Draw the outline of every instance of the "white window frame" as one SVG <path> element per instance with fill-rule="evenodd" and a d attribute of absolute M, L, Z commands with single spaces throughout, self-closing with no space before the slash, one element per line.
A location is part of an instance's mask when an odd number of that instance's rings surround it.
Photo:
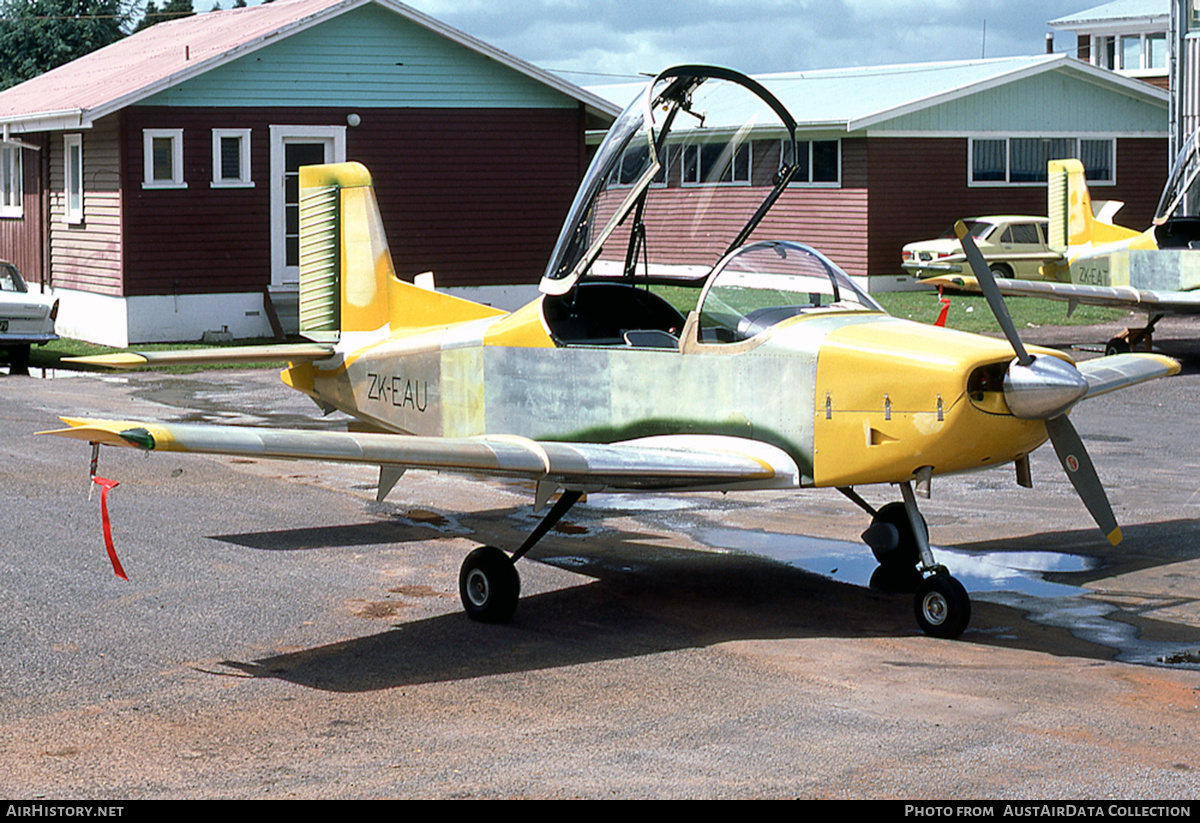
<path fill-rule="evenodd" d="M 1080 143 L 1084 140 L 1101 142 L 1106 141 L 1110 144 L 1110 159 L 1111 178 L 1106 180 L 1092 179 L 1086 180 L 1089 187 L 1115 186 L 1117 177 L 1116 162 L 1116 136 L 1091 135 L 1081 136 L 1077 135 L 1047 134 L 1035 135 L 1015 134 L 1000 136 L 978 136 L 968 138 L 967 166 L 966 170 L 967 184 L 969 188 L 1022 187 L 1043 187 L 1047 185 L 1047 181 L 1012 181 L 1011 143 L 1012 139 L 1039 139 L 1044 138 L 1073 140 L 1075 144 L 1073 156 L 1077 158 L 1080 154 Z M 977 141 L 1003 141 L 1005 145 L 1005 178 L 1001 180 L 975 181 L 974 174 L 975 143 Z"/>
<path fill-rule="evenodd" d="M 1166 65 L 1156 68 L 1151 65 L 1150 55 L 1151 41 L 1157 39 L 1161 49 L 1167 49 L 1166 33 L 1162 30 L 1134 32 L 1111 29 L 1089 35 L 1089 62 L 1094 65 L 1132 76 L 1156 76 L 1164 74 L 1167 70 Z M 1125 41 L 1138 40 L 1138 57 L 1136 65 L 1127 65 L 1125 58 Z M 1109 42 L 1112 46 L 1112 65 L 1109 66 L 1105 47 Z"/>
<path fill-rule="evenodd" d="M 252 179 L 250 154 L 251 148 L 251 129 L 212 129 L 212 177 L 211 188 L 251 188 L 255 185 Z M 239 173 L 237 178 L 226 178 L 221 176 L 223 166 L 222 159 L 222 141 L 231 138 L 237 139 L 239 144 Z"/>
<path fill-rule="evenodd" d="M 22 147 L 16 144 L 0 144 L 0 218 L 22 218 L 24 214 L 23 206 L 24 198 L 23 182 Z"/>
<path fill-rule="evenodd" d="M 84 217 L 85 196 L 83 176 L 84 161 L 82 146 L 82 134 L 65 134 L 64 139 L 64 186 L 63 221 L 68 224 L 82 224 Z M 78 168 L 73 167 L 72 154 L 78 154 Z M 77 206 L 72 205 L 75 201 L 79 202 Z"/>
<path fill-rule="evenodd" d="M 144 175 L 142 185 L 142 189 L 181 189 L 188 187 L 184 179 L 183 158 L 183 129 L 143 129 L 143 143 Z M 153 144 L 156 139 L 169 139 L 171 143 L 172 166 L 170 178 L 155 179 L 154 174 L 154 163 Z"/>
<path fill-rule="evenodd" d="M 794 177 L 788 187 L 819 188 L 840 188 L 842 184 L 841 174 L 842 167 L 841 138 L 820 138 L 798 137 L 796 142 L 806 147 L 807 155 L 807 178 Z M 814 166 L 813 161 L 813 147 L 816 142 L 827 143 L 836 143 L 837 154 L 836 165 L 836 180 L 813 181 Z M 791 140 L 783 138 L 781 149 L 781 153 Z"/>
<path fill-rule="evenodd" d="M 702 147 L 709 144 L 717 143 L 728 148 L 732 140 L 717 140 L 685 143 L 677 147 L 680 152 L 681 186 L 687 188 L 713 186 L 750 186 L 753 178 L 754 160 L 752 141 L 748 140 L 739 141 L 734 149 L 734 160 L 727 167 L 730 172 L 730 180 L 714 180 L 700 179 Z M 746 173 L 744 178 L 736 176 L 736 153 L 744 150 L 747 152 Z"/>

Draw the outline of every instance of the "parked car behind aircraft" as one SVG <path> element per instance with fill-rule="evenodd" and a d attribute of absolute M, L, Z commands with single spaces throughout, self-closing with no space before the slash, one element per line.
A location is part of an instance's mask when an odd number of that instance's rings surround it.
<path fill-rule="evenodd" d="M 1041 280 L 1040 266 L 1045 262 L 1062 256 L 1047 248 L 1048 220 L 1042 217 L 1018 215 L 999 215 L 964 219 L 965 223 L 995 277 Z M 952 227 L 938 239 L 911 243 L 904 246 L 902 252 L 902 268 L 921 278 L 961 272 L 965 266 L 965 255 Z"/>
<path fill-rule="evenodd" d="M 31 292 L 15 265 L 0 259 L 0 350 L 6 351 L 11 373 L 27 373 L 30 346 L 44 344 L 57 338 L 54 327 L 58 311 L 58 300 L 49 295 Z"/>

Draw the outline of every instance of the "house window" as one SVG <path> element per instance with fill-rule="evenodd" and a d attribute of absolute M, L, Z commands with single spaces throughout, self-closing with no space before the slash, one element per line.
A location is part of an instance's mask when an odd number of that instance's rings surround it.
<path fill-rule="evenodd" d="M 682 184 L 687 185 L 697 185 L 723 183 L 728 184 L 747 184 L 751 183 L 752 153 L 752 144 L 746 140 L 735 145 L 728 142 L 712 141 L 698 144 L 687 144 L 682 147 Z"/>
<path fill-rule="evenodd" d="M 1114 69 L 1118 68 L 1116 60 L 1116 38 L 1112 36 L 1096 36 L 1094 43 L 1094 47 L 1092 51 L 1094 64 L 1103 68 Z"/>
<path fill-rule="evenodd" d="M 144 171 L 143 188 L 186 188 L 183 172 L 183 129 L 178 129 L 143 129 Z"/>
<path fill-rule="evenodd" d="M 1078 157 L 1084 166 L 1086 176 L 1089 182 L 1115 182 L 1114 165 L 1114 159 L 1115 141 L 1110 139 L 1093 140 L 1089 139 L 1081 139 Z"/>
<path fill-rule="evenodd" d="M 1142 44 L 1140 35 L 1125 35 L 1120 37 L 1121 47 L 1121 68 L 1128 71 L 1142 68 Z"/>
<path fill-rule="evenodd" d="M 1146 34 L 1145 41 L 1145 57 L 1144 64 L 1146 69 L 1165 70 L 1167 66 L 1167 46 L 1165 33 Z"/>
<path fill-rule="evenodd" d="M 1071 137 L 1014 137 L 991 139 L 971 139 L 970 144 L 970 185 L 1041 185 L 1047 181 L 1047 162 L 1054 159 L 1076 158 L 1082 162 L 1089 183 L 1115 183 L 1115 140 L 1111 138 L 1097 139 L 1082 139 Z"/>
<path fill-rule="evenodd" d="M 807 184 L 817 186 L 826 186 L 837 185 L 840 181 L 840 140 L 828 140 L 826 141 L 797 141 L 798 169 L 793 179 L 793 184 Z M 783 141 L 786 148 L 787 141 Z"/>
<path fill-rule="evenodd" d="M 1 145 L 0 150 L 0 217 L 19 218 L 23 216 L 23 197 L 22 152 L 21 147 L 16 145 Z"/>
<path fill-rule="evenodd" d="M 624 151 L 620 161 L 615 165 L 609 179 L 608 185 L 615 187 L 629 187 L 636 183 L 649 164 L 649 148 L 644 144 L 630 144 Z M 666 172 L 669 162 L 664 158 L 660 158 L 660 166 L 652 181 L 652 185 L 662 186 L 666 184 Z"/>
<path fill-rule="evenodd" d="M 1047 182 L 1047 160 L 1077 156 L 1075 140 L 1066 138 L 1012 138 L 1009 142 L 1009 183 Z"/>
<path fill-rule="evenodd" d="M 212 187 L 253 187 L 250 163 L 250 129 L 212 129 L 212 150 L 213 172 Z"/>
<path fill-rule="evenodd" d="M 1131 34 L 1093 37 L 1092 63 L 1101 67 L 1126 72 L 1136 72 L 1148 70 L 1165 70 L 1167 63 L 1166 33 L 1161 32 L 1141 34 Z"/>
<path fill-rule="evenodd" d="M 78 134 L 64 135 L 64 222 L 72 224 L 82 223 L 84 215 L 84 198 L 82 144 L 82 135 Z"/>

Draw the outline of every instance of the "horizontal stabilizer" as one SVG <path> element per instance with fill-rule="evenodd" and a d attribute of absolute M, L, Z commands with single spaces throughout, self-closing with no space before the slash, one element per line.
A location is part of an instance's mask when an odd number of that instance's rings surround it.
<path fill-rule="evenodd" d="M 133 369 L 155 366 L 233 364 L 274 361 L 286 361 L 295 362 L 321 360 L 330 357 L 334 350 L 332 345 L 302 343 L 167 351 L 141 352 L 129 351 L 111 354 L 63 358 L 62 362 L 116 369 Z"/>
<path fill-rule="evenodd" d="M 793 488 L 799 484 L 799 472 L 793 460 L 777 447 L 727 436 L 658 437 L 612 444 L 544 442 L 513 436 L 466 438 L 419 437 L 389 434 L 62 418 L 71 427 L 42 433 L 99 443 L 155 451 L 187 452 L 268 458 L 306 459 L 437 470 L 554 481 L 560 488 L 629 490 L 757 488 Z"/>

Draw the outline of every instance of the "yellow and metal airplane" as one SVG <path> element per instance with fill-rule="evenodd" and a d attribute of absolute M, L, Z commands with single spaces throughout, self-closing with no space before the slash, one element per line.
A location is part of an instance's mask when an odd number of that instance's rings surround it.
<path fill-rule="evenodd" d="M 1123 308 L 1148 314 L 1145 326 L 1128 329 L 1106 342 L 1106 354 L 1118 354 L 1138 348 L 1150 351 L 1155 323 L 1168 314 L 1200 314 L 1200 164 L 1200 132 L 1188 140 L 1174 163 L 1150 228 L 1141 231 L 1114 224 L 1111 218 L 1122 204 L 1117 201 L 1091 201 L 1083 165 L 1075 158 L 1048 162 L 1048 187 L 1049 247 L 1061 256 L 1041 266 L 1041 281 L 1007 280 L 997 281 L 1001 293 L 1008 296 L 1031 296 L 1068 302 L 1068 314 L 1079 304 Z M 933 286 L 951 290 L 979 291 L 974 277 L 947 274 L 924 281 Z"/>
<path fill-rule="evenodd" d="M 534 302 L 510 314 L 397 279 L 367 169 L 352 163 L 302 169 L 301 325 L 313 344 L 292 350 L 282 379 L 327 409 L 340 409 L 378 429 L 370 434 L 130 421 L 65 419 L 70 427 L 53 433 L 100 444 L 143 449 L 353 462 L 380 465 L 380 500 L 410 467 L 532 479 L 537 507 L 562 494 L 528 539 L 510 554 L 490 545 L 470 552 L 460 570 L 463 608 L 475 619 L 502 623 L 513 615 L 521 588 L 514 564 L 588 491 L 653 492 L 835 487 L 873 516 L 864 537 L 884 567 L 910 580 L 918 625 L 930 635 L 956 637 L 967 627 L 971 604 L 964 587 L 934 560 L 916 498 L 934 476 L 1015 462 L 1019 482 L 1029 486 L 1029 454 L 1049 438 L 1074 485 L 1105 534 L 1115 543 L 1121 536 L 1102 486 L 1066 413 L 1079 400 L 1179 370 L 1170 358 L 1133 354 L 1077 365 L 1061 352 L 1023 346 L 995 289 L 988 296 L 1008 339 L 1003 341 L 892 318 L 821 252 L 796 242 L 750 240 L 750 235 L 797 170 L 794 120 L 766 88 L 733 70 L 686 66 L 659 74 L 613 125 L 580 186 Z M 875 510 L 854 491 L 861 484 L 898 484 L 902 500 Z M 113 366 L 179 359 L 173 354 L 123 354 L 100 359 Z"/>

